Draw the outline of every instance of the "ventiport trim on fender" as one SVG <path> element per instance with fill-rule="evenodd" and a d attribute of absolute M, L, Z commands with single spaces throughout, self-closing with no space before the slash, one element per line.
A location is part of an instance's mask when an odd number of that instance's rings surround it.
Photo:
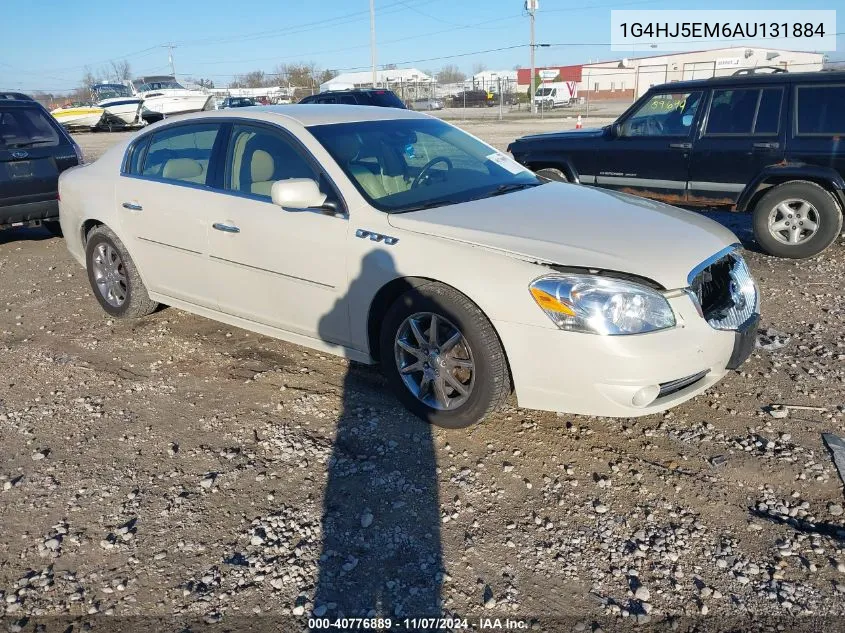
<path fill-rule="evenodd" d="M 368 238 L 372 241 L 381 241 L 387 245 L 395 245 L 399 240 L 398 238 L 377 233 L 362 229 L 357 229 L 355 235 L 356 237 L 364 239 Z"/>

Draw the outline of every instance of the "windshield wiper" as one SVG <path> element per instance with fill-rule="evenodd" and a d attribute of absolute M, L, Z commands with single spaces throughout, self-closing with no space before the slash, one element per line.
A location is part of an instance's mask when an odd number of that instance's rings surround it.
<path fill-rule="evenodd" d="M 539 186 L 544 183 L 539 182 L 535 183 L 512 183 L 499 185 L 492 191 L 488 195 L 488 197 L 496 196 L 528 188 Z"/>
<path fill-rule="evenodd" d="M 445 200 L 441 200 L 431 201 L 393 211 L 392 213 L 402 213 L 415 211 L 438 207 L 457 203 L 457 201 L 447 199 Z"/>
<path fill-rule="evenodd" d="M 17 143 L 10 143 L 5 146 L 9 148 L 13 148 L 30 147 L 39 144 L 52 142 L 52 139 L 43 139 L 41 140 L 36 140 L 28 141 Z"/>

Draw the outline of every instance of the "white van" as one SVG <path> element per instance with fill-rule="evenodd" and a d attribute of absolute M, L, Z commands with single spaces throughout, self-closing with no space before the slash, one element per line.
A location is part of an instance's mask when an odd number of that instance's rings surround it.
<path fill-rule="evenodd" d="M 549 109 L 571 105 L 576 100 L 577 94 L 577 83 L 573 81 L 568 82 L 553 82 L 541 84 L 536 90 L 534 99 L 538 107 Z"/>

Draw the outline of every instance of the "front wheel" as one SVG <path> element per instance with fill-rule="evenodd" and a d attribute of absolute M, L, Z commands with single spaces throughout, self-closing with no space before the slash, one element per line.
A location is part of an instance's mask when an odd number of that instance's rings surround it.
<path fill-rule="evenodd" d="M 381 363 L 388 382 L 403 405 L 418 417 L 435 425 L 447 428 L 462 428 L 477 423 L 502 405 L 510 392 L 511 382 L 504 350 L 490 322 L 477 306 L 464 295 L 443 284 L 433 282 L 407 291 L 396 300 L 385 316 L 380 336 Z"/>
<path fill-rule="evenodd" d="M 568 178 L 562 170 L 555 168 L 544 168 L 536 171 L 536 175 L 547 179 L 551 181 L 558 182 L 569 182 Z"/>
<path fill-rule="evenodd" d="M 836 239 L 842 228 L 842 213 L 834 197 L 819 185 L 806 181 L 793 181 L 773 187 L 758 201 L 753 210 L 753 225 L 755 237 L 764 251 L 776 256 L 790 258 L 807 258 L 821 253 Z"/>

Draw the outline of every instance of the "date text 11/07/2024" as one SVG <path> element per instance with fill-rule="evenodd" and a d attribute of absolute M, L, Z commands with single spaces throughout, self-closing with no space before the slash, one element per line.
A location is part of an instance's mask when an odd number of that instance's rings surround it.
<path fill-rule="evenodd" d="M 780 38 L 825 37 L 825 24 L 819 23 L 757 22 L 714 22 L 670 22 L 658 23 L 648 22 L 644 23 L 638 22 L 630 23 L 624 22 L 619 24 L 623 37 L 644 38 L 710 38 L 717 39 L 750 38 L 776 39 Z"/>
<path fill-rule="evenodd" d="M 448 630 L 452 631 L 465 630 L 493 631 L 498 630 L 522 631 L 530 629 L 530 623 L 526 620 L 507 618 L 479 618 L 475 620 L 464 618 L 406 618 L 400 619 L 380 618 L 308 618 L 308 630 L 347 630 L 400 631 L 404 630 L 415 631 L 429 631 L 433 633 Z"/>

